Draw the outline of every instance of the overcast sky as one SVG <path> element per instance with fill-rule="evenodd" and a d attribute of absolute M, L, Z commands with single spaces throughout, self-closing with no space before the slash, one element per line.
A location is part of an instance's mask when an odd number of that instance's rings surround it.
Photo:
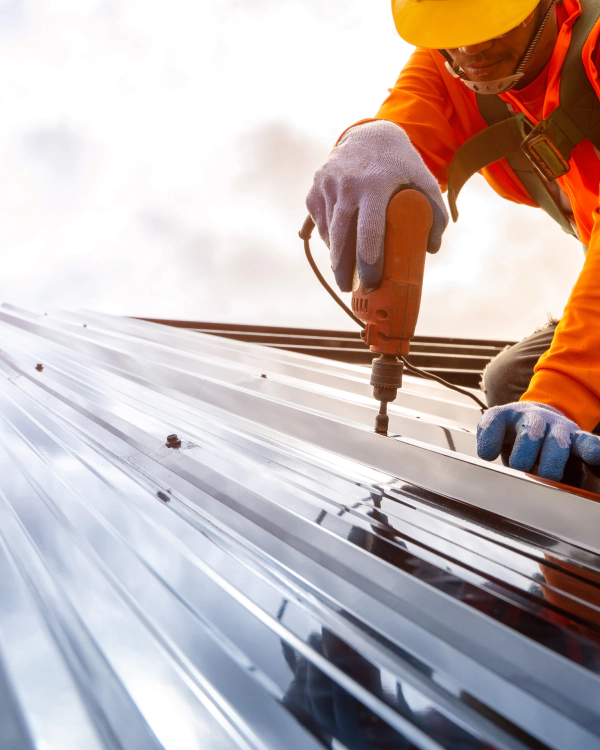
<path fill-rule="evenodd" d="M 307 265 L 297 233 L 305 215 L 304 200 L 314 173 L 345 126 L 375 113 L 411 51 L 396 35 L 387 0 L 219 0 L 152 2 L 137 0 L 0 0 L 0 238 L 3 246 L 0 299 L 36 310 L 85 307 L 115 314 L 305 327 L 348 328 L 353 326 L 322 291 Z M 442 251 L 428 260 L 419 333 L 513 339 L 529 333 L 550 314 L 559 316 L 584 259 L 579 247 L 538 210 L 514 206 L 495 196 L 478 177 L 460 195 L 461 221 L 447 232 Z M 315 254 L 323 268 L 328 268 L 327 248 L 315 240 Z"/>

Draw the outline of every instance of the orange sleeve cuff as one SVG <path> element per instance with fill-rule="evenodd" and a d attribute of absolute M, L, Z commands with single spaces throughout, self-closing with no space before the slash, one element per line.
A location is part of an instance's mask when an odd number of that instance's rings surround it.
<path fill-rule="evenodd" d="M 559 410 L 586 431 L 592 431 L 600 421 L 600 400 L 588 389 L 583 385 L 567 375 L 552 369 L 540 368 L 534 375 L 527 390 L 520 399 L 521 401 L 536 402 L 546 404 Z"/>

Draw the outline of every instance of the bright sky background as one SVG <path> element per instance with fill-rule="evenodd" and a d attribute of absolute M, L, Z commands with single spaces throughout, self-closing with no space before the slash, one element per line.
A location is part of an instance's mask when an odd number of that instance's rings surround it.
<path fill-rule="evenodd" d="M 0 300 L 37 310 L 84 307 L 114 314 L 304 327 L 351 328 L 351 324 L 322 290 L 307 266 L 297 233 L 306 213 L 304 201 L 314 173 L 345 126 L 375 113 L 411 51 L 396 35 L 388 0 L 171 0 L 167 3 L 127 0 L 0 0 L 0 239 L 3 247 Z M 583 261 L 582 249 L 538 210 L 514 206 L 497 197 L 478 177 L 460 195 L 461 221 L 447 232 L 442 252 L 428 260 L 419 332 L 431 335 L 513 338 L 528 334 L 550 314 L 560 315 Z M 324 269 L 328 267 L 327 248 L 315 240 L 315 254 Z"/>

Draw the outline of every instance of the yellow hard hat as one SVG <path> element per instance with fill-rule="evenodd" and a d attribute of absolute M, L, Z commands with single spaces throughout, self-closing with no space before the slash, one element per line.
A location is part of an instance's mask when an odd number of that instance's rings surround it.
<path fill-rule="evenodd" d="M 392 0 L 392 9 L 395 23 L 398 33 L 407 42 L 416 46 L 437 49 L 451 49 L 481 43 L 506 33 L 520 24 L 527 18 L 541 0 Z"/>

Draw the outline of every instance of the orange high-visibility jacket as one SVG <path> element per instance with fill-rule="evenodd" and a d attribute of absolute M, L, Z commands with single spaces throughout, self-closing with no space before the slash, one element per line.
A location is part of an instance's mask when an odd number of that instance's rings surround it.
<path fill-rule="evenodd" d="M 570 200 L 581 241 L 588 247 L 583 269 L 573 289 L 549 351 L 540 358 L 529 387 L 521 400 L 542 402 L 558 409 L 586 430 L 592 430 L 600 421 L 600 159 L 590 141 L 584 140 L 572 153 L 570 173 L 559 179 L 559 184 Z M 487 126 L 477 108 L 475 95 L 445 69 L 445 59 L 436 50 L 416 49 L 375 118 L 389 120 L 403 127 L 444 190 L 446 189 L 449 163 L 460 146 Z M 535 124 L 548 116 L 559 103 L 559 90 L 562 66 L 570 42 L 573 23 L 581 13 L 580 0 L 565 0 L 557 6 L 560 31 L 550 62 L 537 79 L 524 89 L 501 95 L 517 111 L 524 112 Z M 482 174 L 495 191 L 505 198 L 519 203 L 534 205 L 503 159 L 483 170 Z M 599 21 L 583 50 L 584 63 L 589 78 L 600 98 L 600 66 Z"/>

